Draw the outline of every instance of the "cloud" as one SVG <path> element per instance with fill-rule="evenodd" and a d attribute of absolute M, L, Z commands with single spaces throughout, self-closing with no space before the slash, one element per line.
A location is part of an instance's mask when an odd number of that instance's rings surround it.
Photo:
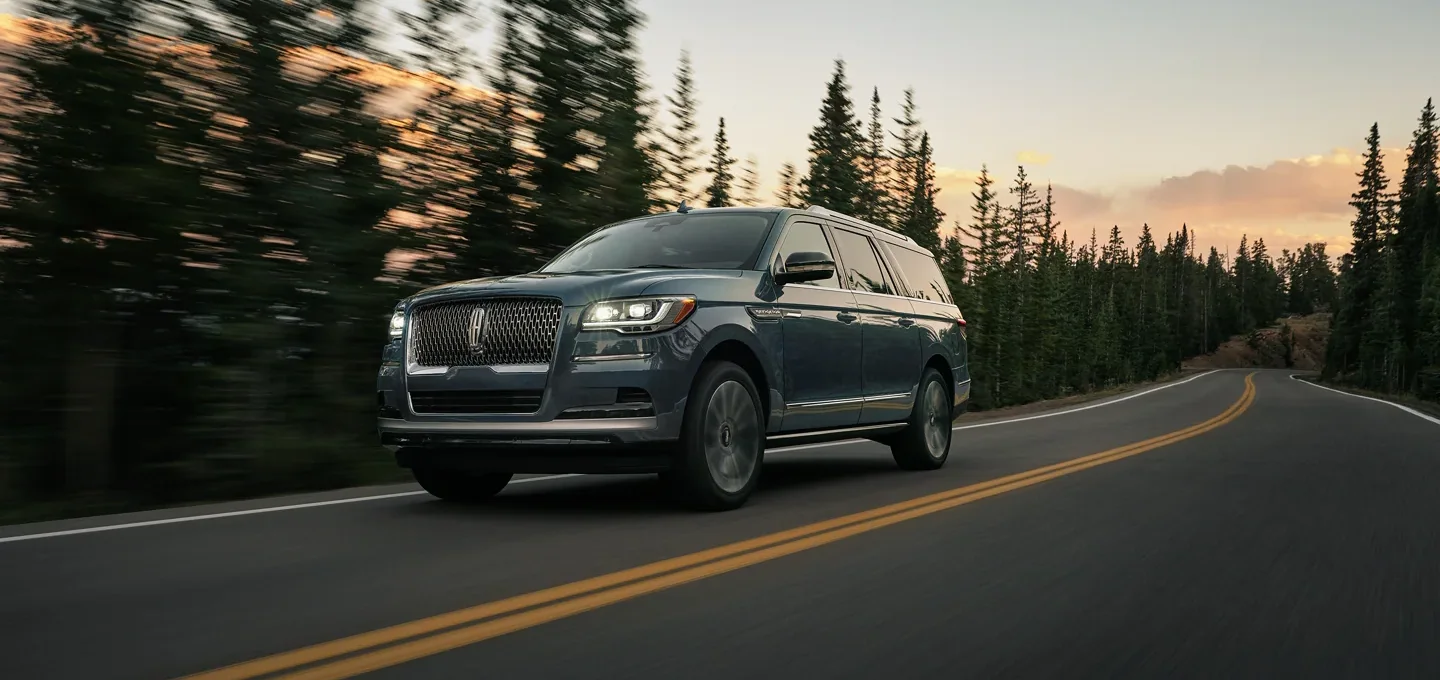
<path fill-rule="evenodd" d="M 1336 256 L 1350 248 L 1351 194 L 1355 191 L 1363 158 L 1354 150 L 1338 149 L 1298 159 L 1282 159 L 1258 166 L 1231 165 L 1220 169 L 1202 169 L 1186 175 L 1163 178 L 1151 184 L 1107 192 L 1061 185 L 1053 186 L 1057 217 L 1073 239 L 1086 240 L 1092 227 L 1103 233 L 1116 224 L 1132 245 L 1143 223 L 1159 235 L 1179 230 L 1183 223 L 1198 234 L 1197 252 L 1213 246 L 1223 252 L 1233 252 L 1242 237 L 1264 238 L 1270 251 L 1277 254 L 1282 248 L 1295 249 L 1308 242 L 1325 241 Z M 971 193 L 978 173 L 944 167 L 937 173 L 941 206 L 953 224 L 954 219 L 970 220 Z M 1393 183 L 1404 164 L 1404 149 L 1384 149 L 1387 172 Z M 1009 201 L 1009 176 L 995 177 L 1003 201 Z M 1031 172 L 1031 178 L 1043 191 L 1044 179 Z"/>
<path fill-rule="evenodd" d="M 1023 165 L 1032 166 L 1043 166 L 1048 164 L 1053 159 L 1052 155 L 1030 150 L 1022 150 L 1016 156 L 1017 162 Z"/>

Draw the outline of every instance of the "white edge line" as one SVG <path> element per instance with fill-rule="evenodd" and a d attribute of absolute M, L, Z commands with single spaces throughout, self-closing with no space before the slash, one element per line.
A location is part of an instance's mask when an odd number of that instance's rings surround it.
<path fill-rule="evenodd" d="M 4 537 L 0 537 L 0 544 L 66 536 L 244 516 L 398 498 L 426 494 L 423 490 L 411 491 L 297 504 L 171 518 Z M 1223 369 L 1212 369 L 1189 378 L 1125 396 L 1075 408 L 1029 416 L 954 427 L 954 431 L 1022 422 L 1065 415 L 1116 404 L 1187 383 Z M 834 442 L 771 448 L 767 452 L 793 451 L 841 446 L 869 442 L 865 439 L 849 439 Z M 582 476 L 578 474 L 561 474 L 512 480 L 511 484 L 530 483 Z M 1410 411 L 1427 419 L 1436 420 L 1417 412 Z M 1390 404 L 1409 411 L 1406 407 Z"/>
<path fill-rule="evenodd" d="M 119 530 L 243 516 L 381 500 L 425 494 L 423 490 L 410 491 L 297 504 L 162 519 L 82 528 L 33 534 L 27 534 L 0 538 L 0 543 L 6 543 L 82 534 L 94 533 Z M 510 484 L 516 484 L 546 481 L 570 477 L 581 476 L 577 474 L 562 474 L 513 480 Z"/>
<path fill-rule="evenodd" d="M 1310 381 L 1302 380 L 1296 377 L 1297 374 L 1291 374 L 1289 379 L 1321 389 L 1349 397 L 1357 398 L 1391 406 L 1440 426 L 1440 419 L 1395 402 L 1385 400 L 1352 393 L 1324 386 Z"/>

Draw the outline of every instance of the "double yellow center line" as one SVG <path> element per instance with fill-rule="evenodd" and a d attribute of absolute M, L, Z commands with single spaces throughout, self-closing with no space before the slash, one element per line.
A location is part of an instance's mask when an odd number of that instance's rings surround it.
<path fill-rule="evenodd" d="M 443 614 L 190 676 L 188 680 L 245 680 L 282 673 L 286 680 L 337 680 L 381 669 L 479 642 L 683 584 L 747 567 L 937 512 L 1143 453 L 1209 432 L 1238 418 L 1254 401 L 1253 373 L 1246 376 L 1243 395 L 1223 413 L 1196 425 L 1144 441 L 1028 471 L 630 569 Z"/>

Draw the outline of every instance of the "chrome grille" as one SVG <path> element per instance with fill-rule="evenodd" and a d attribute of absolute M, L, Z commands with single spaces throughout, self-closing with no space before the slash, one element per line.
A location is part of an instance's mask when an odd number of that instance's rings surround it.
<path fill-rule="evenodd" d="M 437 303 L 416 308 L 411 317 L 411 357 L 414 364 L 421 367 L 486 366 L 529 364 L 550 364 L 562 313 L 562 302 L 552 298 L 491 298 Z M 477 314 L 483 315 L 477 337 L 475 324 Z"/>

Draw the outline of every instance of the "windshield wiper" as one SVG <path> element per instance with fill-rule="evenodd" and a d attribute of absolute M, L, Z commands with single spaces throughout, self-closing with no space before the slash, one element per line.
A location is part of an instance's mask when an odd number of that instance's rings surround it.
<path fill-rule="evenodd" d="M 650 264 L 636 265 L 630 268 L 642 269 L 647 268 L 681 269 L 692 269 L 692 267 L 668 264 L 660 264 Z"/>

